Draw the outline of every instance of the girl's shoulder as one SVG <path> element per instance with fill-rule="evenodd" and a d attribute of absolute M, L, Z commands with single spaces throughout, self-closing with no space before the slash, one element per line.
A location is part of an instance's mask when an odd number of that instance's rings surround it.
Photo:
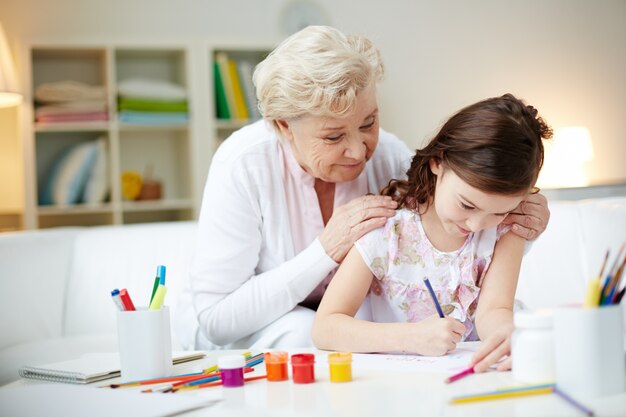
<path fill-rule="evenodd" d="M 386 223 L 381 227 L 370 232 L 361 238 L 361 242 L 378 243 L 393 241 L 406 238 L 413 239 L 418 235 L 422 235 L 422 228 L 417 226 L 421 221 L 421 217 L 416 211 L 404 208 L 396 210 L 395 215 L 387 219 Z"/>

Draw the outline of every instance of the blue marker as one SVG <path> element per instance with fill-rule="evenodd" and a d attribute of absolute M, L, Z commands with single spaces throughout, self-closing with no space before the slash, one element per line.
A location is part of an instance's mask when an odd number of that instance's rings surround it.
<path fill-rule="evenodd" d="M 157 269 L 157 277 L 161 278 L 159 284 L 161 285 L 165 285 L 166 269 L 166 267 L 162 265 L 159 265 Z"/>

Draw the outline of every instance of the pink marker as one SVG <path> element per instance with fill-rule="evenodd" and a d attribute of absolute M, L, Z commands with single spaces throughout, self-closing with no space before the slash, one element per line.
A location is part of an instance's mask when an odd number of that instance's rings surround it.
<path fill-rule="evenodd" d="M 470 367 L 458 373 L 447 378 L 446 377 L 445 383 L 451 383 L 466 376 L 474 373 L 474 371 L 473 367 Z"/>

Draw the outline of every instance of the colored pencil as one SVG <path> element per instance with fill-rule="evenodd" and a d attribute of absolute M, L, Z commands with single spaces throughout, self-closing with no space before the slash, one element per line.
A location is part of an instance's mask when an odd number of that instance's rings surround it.
<path fill-rule="evenodd" d="M 196 389 L 205 388 L 209 387 L 222 385 L 222 381 L 220 379 L 219 381 L 209 382 L 204 384 L 189 386 L 184 386 L 175 388 L 171 390 L 171 392 L 176 393 L 177 391 L 184 390 Z M 246 378 L 244 378 L 244 382 L 248 382 L 256 380 L 263 379 L 267 378 L 267 375 L 263 375 L 259 376 L 254 376 Z"/>
<path fill-rule="evenodd" d="M 553 391 L 554 384 L 545 384 L 541 385 L 527 386 L 505 390 L 500 390 L 455 397 L 450 400 L 450 403 L 455 404 L 491 400 L 510 398 L 524 396 L 536 395 L 552 393 Z"/>
<path fill-rule="evenodd" d="M 590 417 L 594 415 L 594 412 L 583 405 L 564 392 L 557 387 L 559 386 L 554 386 L 552 391 L 564 400 Z"/>
<path fill-rule="evenodd" d="M 146 380 L 134 381 L 123 383 L 101 386 L 101 388 L 122 388 L 139 386 L 144 385 L 148 385 L 168 382 L 185 380 L 186 381 L 200 378 L 204 378 L 213 375 L 219 374 L 220 373 L 214 370 L 209 372 L 201 372 L 190 374 L 186 374 L 168 377 L 158 378 Z"/>
<path fill-rule="evenodd" d="M 440 318 L 444 318 L 445 317 L 440 305 L 438 301 L 435 293 L 428 278 L 426 277 L 425 276 L 423 280 L 433 301 L 438 314 Z"/>
<path fill-rule="evenodd" d="M 474 371 L 473 367 L 470 367 L 460 372 L 445 379 L 444 383 L 451 383 L 466 376 L 474 373 Z"/>

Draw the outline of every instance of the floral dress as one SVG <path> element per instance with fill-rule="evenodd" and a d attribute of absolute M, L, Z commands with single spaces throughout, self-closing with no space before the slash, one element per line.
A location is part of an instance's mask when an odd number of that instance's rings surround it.
<path fill-rule="evenodd" d="M 423 280 L 427 276 L 445 315 L 456 319 L 465 324 L 466 331 L 462 340 L 478 340 L 474 328 L 474 316 L 481 283 L 490 264 L 497 240 L 511 228 L 507 224 L 470 234 L 460 249 L 452 252 L 443 252 L 433 247 L 425 233 L 420 214 L 408 209 L 401 209 L 380 228 L 368 233 L 355 243 L 357 249 L 375 277 L 371 285 L 370 297 L 373 321 L 380 322 L 416 322 L 437 313 L 432 299 Z"/>

